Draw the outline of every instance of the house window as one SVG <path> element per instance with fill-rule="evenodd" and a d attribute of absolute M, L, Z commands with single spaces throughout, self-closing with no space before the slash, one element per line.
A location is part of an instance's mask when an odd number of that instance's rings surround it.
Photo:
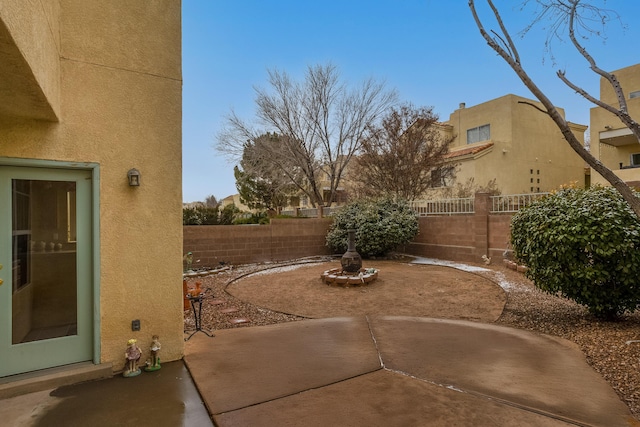
<path fill-rule="evenodd" d="M 490 139 L 490 125 L 486 124 L 478 127 L 467 130 L 467 144 L 475 143 L 481 141 L 485 141 Z"/>
<path fill-rule="evenodd" d="M 631 156 L 630 163 L 632 167 L 639 167 L 640 165 L 640 153 L 633 153 L 635 154 L 631 154 Z"/>
<path fill-rule="evenodd" d="M 445 177 L 443 176 L 442 169 L 438 168 L 436 169 L 431 170 L 431 179 L 432 187 L 435 188 L 446 187 Z"/>
<path fill-rule="evenodd" d="M 434 188 L 448 187 L 452 185 L 451 179 L 452 177 L 452 168 L 448 166 L 441 166 L 431 170 L 431 187 Z"/>
<path fill-rule="evenodd" d="M 635 98 L 636 98 L 640 97 L 640 89 L 639 91 L 635 91 L 630 93 L 629 97 L 630 99 Z"/>

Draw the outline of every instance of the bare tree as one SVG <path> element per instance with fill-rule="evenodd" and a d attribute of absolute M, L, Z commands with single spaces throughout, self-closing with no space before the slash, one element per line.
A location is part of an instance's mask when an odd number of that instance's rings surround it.
<path fill-rule="evenodd" d="M 477 184 L 474 177 L 469 177 L 465 182 L 456 182 L 455 186 L 447 188 L 448 189 L 444 192 L 448 198 L 468 198 L 472 197 L 479 192 L 488 193 L 492 196 L 496 196 L 501 194 L 501 191 L 498 186 L 496 177 L 490 180 L 484 185 Z"/>
<path fill-rule="evenodd" d="M 369 137 L 364 140 L 359 154 L 350 167 L 350 180 L 356 183 L 359 194 L 373 196 L 382 193 L 398 198 L 412 200 L 420 197 L 430 188 L 441 186 L 444 181 L 454 176 L 455 164 L 443 162 L 453 138 L 445 138 L 437 127 L 438 117 L 431 108 L 422 107 L 417 108 L 409 103 L 396 108 L 392 108 L 378 126 L 372 127 Z"/>
<path fill-rule="evenodd" d="M 491 35 L 487 31 L 477 12 L 474 0 L 469 0 L 469 6 L 480 33 L 494 51 L 507 62 L 525 85 L 543 105 L 544 109 L 533 106 L 552 119 L 574 151 L 590 166 L 616 188 L 638 217 L 640 217 L 640 198 L 636 197 L 632 189 L 612 171 L 591 155 L 572 132 L 567 122 L 558 111 L 552 102 L 534 82 L 525 70 L 516 46 L 499 13 L 492 0 L 486 0 L 499 29 L 491 31 Z M 550 31 L 550 37 L 558 37 L 565 27 L 572 44 L 588 63 L 591 70 L 608 81 L 616 94 L 618 105 L 606 104 L 579 87 L 566 77 L 565 71 L 561 70 L 557 72 L 558 77 L 569 87 L 594 104 L 608 111 L 620 119 L 633 133 L 640 143 L 640 125 L 629 115 L 623 90 L 615 75 L 599 68 L 595 60 L 580 43 L 576 34 L 578 30 L 593 32 L 588 26 L 583 18 L 585 13 L 602 17 L 608 12 L 582 0 L 536 0 L 542 11 L 533 23 L 547 15 L 555 19 Z"/>
<path fill-rule="evenodd" d="M 329 189 L 328 205 L 334 199 L 347 165 L 367 135 L 369 126 L 378 120 L 385 111 L 396 102 L 397 96 L 395 92 L 386 90 L 385 85 L 370 79 L 352 91 L 342 82 L 335 66 L 331 65 L 308 67 L 303 83 L 292 81 L 286 73 L 273 70 L 268 71 L 271 91 L 256 88 L 257 121 L 262 127 L 261 132 L 256 132 L 233 112 L 228 116 L 227 129 L 218 136 L 217 149 L 235 161 L 241 158 L 244 145 L 267 132 L 276 132 L 279 136 L 269 148 L 260 153 L 264 162 L 269 163 L 291 179 L 292 183 L 308 196 L 314 206 L 325 204 L 323 186 Z"/>

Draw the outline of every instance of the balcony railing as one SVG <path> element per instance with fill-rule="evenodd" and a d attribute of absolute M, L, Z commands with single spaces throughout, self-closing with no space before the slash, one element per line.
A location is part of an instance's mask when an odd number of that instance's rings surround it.
<path fill-rule="evenodd" d="M 415 211 L 418 216 L 453 215 L 472 214 L 475 212 L 474 208 L 475 200 L 474 196 L 467 198 L 457 198 L 433 200 L 419 200 L 409 202 L 410 207 Z M 534 201 L 550 193 L 530 193 L 526 194 L 490 196 L 490 213 L 513 213 L 524 207 L 529 205 Z M 297 212 L 298 216 L 307 217 L 317 217 L 317 208 L 301 208 Z M 338 212 L 342 207 L 323 207 L 323 216 L 330 216 Z M 285 210 L 281 214 L 296 216 L 296 210 Z"/>
<path fill-rule="evenodd" d="M 435 200 L 422 200 L 409 202 L 412 209 L 416 212 L 418 216 L 441 215 L 446 215 L 469 214 L 474 213 L 474 197 L 469 198 L 458 198 Z"/>
<path fill-rule="evenodd" d="M 491 213 L 511 213 L 516 212 L 520 209 L 529 205 L 534 201 L 550 193 L 530 193 L 528 194 L 507 195 L 491 196 Z"/>
<path fill-rule="evenodd" d="M 318 216 L 318 208 L 300 208 L 296 210 L 294 209 L 285 210 L 281 211 L 282 215 L 305 217 L 313 218 Z M 342 207 L 339 206 L 335 207 L 323 207 L 323 215 L 325 217 L 333 215 Z"/>

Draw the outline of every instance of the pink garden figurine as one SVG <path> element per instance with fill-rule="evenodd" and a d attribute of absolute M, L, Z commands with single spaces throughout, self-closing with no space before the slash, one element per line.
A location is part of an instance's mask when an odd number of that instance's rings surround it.
<path fill-rule="evenodd" d="M 138 366 L 138 362 L 141 357 L 142 353 L 140 349 L 136 344 L 137 340 L 135 339 L 130 339 L 127 344 L 127 348 L 125 352 L 125 360 L 126 358 L 125 369 L 122 376 L 127 377 L 131 377 L 139 375 L 142 372 Z"/>

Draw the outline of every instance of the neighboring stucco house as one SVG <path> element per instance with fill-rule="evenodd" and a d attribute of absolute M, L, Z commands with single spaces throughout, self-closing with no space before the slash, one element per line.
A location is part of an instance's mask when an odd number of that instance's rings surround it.
<path fill-rule="evenodd" d="M 601 107 L 593 107 L 591 111 L 590 119 L 591 123 L 591 146 L 592 154 L 624 181 L 636 187 L 640 187 L 640 144 L 638 140 L 626 126 L 615 116 Z M 629 113 L 636 121 L 640 120 L 640 63 L 612 72 L 618 79 L 624 91 Z M 609 82 L 601 77 L 600 84 L 600 99 L 605 103 L 619 108 L 618 100 Z M 592 170 L 592 183 L 597 183 L 605 185 L 610 185 L 599 174 Z"/>
<path fill-rule="evenodd" d="M 220 204 L 219 208 L 222 209 L 226 206 L 231 205 L 235 205 L 240 211 L 245 212 L 252 212 L 253 210 L 243 203 L 239 194 L 234 194 L 226 197 L 220 200 Z"/>
<path fill-rule="evenodd" d="M 544 192 L 574 181 L 585 184 L 585 165 L 583 160 L 573 151 L 551 119 L 530 104 L 542 107 L 539 102 L 511 94 L 468 108 L 463 104 L 451 114 L 447 122 L 442 123 L 441 128 L 445 135 L 454 138 L 447 160 L 458 164 L 455 183 L 465 183 L 469 178 L 473 178 L 476 185 L 484 186 L 493 179 L 502 194 L 514 194 Z M 584 144 L 584 133 L 588 126 L 570 123 L 573 130 L 580 141 Z M 454 182 L 442 183 L 447 186 L 452 186 Z M 564 115 L 564 110 L 559 108 L 560 114 Z"/>
<path fill-rule="evenodd" d="M 181 174 L 181 1 L 79 0 L 1 0 L 0 5 L 0 207 L 0 377 L 64 365 L 101 365 L 115 372 L 123 369 L 127 340 L 137 339 L 145 360 L 153 334 L 160 335 L 162 361 L 176 360 L 183 356 Z M 134 331 L 134 321 L 139 319 L 140 331 Z"/>

